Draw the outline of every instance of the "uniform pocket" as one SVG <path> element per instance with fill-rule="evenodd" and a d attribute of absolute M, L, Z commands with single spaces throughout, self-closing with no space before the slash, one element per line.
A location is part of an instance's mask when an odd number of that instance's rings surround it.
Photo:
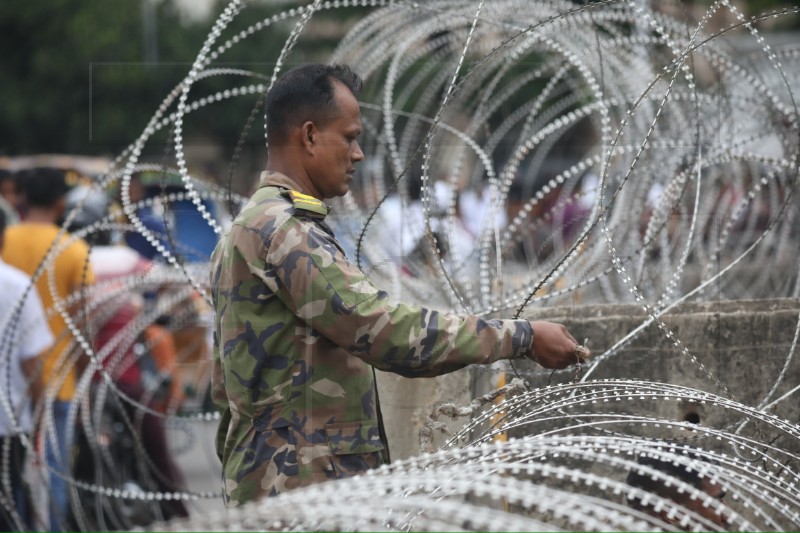
<path fill-rule="evenodd" d="M 283 417 L 273 418 L 269 409 L 252 416 L 248 425 L 246 418 L 233 428 L 234 433 L 228 437 L 233 440 L 229 446 L 230 454 L 224 464 L 224 475 L 223 484 L 228 501 L 243 503 L 265 496 L 277 494 L 297 486 L 299 471 L 297 460 L 297 436 L 292 430 L 290 422 Z"/>
<path fill-rule="evenodd" d="M 385 447 L 381 440 L 377 421 L 362 421 L 325 424 L 325 433 L 331 453 L 332 464 L 337 478 L 349 477 L 363 473 L 367 470 L 377 467 L 384 463 Z"/>

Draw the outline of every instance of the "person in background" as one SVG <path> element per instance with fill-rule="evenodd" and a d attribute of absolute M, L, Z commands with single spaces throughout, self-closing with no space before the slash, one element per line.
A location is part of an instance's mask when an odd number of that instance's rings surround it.
<path fill-rule="evenodd" d="M 16 224 L 20 219 L 18 207 L 19 207 L 19 200 L 17 190 L 17 181 L 15 175 L 7 169 L 0 169 L 0 210 L 2 210 L 5 216 L 6 226 Z"/>
<path fill-rule="evenodd" d="M 81 239 L 74 240 L 57 225 L 65 213 L 65 199 L 69 189 L 64 170 L 46 167 L 30 169 L 22 174 L 23 195 L 27 210 L 25 221 L 6 229 L 2 258 L 9 264 L 33 277 L 50 252 L 50 266 L 54 269 L 55 291 L 51 293 L 47 270 L 42 270 L 35 281 L 36 288 L 46 310 L 51 313 L 48 322 L 56 341 L 55 345 L 43 355 L 42 384 L 55 393 L 56 398 L 52 405 L 55 434 L 45 437 L 45 459 L 50 472 L 50 529 L 57 532 L 66 527 L 69 509 L 69 488 L 64 476 L 69 476 L 72 447 L 71 432 L 67 431 L 67 417 L 69 405 L 74 396 L 76 379 L 89 361 L 85 354 L 72 355 L 70 349 L 74 339 L 62 314 L 54 307 L 57 300 L 66 300 L 71 294 L 82 294 L 83 289 L 94 282 L 94 275 L 89 263 L 89 246 Z M 66 310 L 73 316 L 80 316 L 81 298 L 77 298 L 77 303 Z"/>
<path fill-rule="evenodd" d="M 171 245 L 168 235 L 170 231 L 164 220 L 162 204 L 155 202 L 150 205 L 143 205 L 135 209 L 136 215 L 144 226 L 163 247 L 172 252 Z M 125 244 L 148 260 L 159 261 L 163 260 L 161 253 L 140 233 L 136 231 L 127 231 L 124 236 Z M 135 204 L 148 198 L 147 191 L 140 175 L 135 174 L 130 178 L 129 195 L 131 203 Z"/>
<path fill-rule="evenodd" d="M 96 330 L 93 340 L 95 352 L 103 355 L 102 365 L 118 389 L 131 399 L 162 412 L 161 397 L 168 395 L 172 375 L 166 383 L 151 390 L 148 384 L 156 373 L 161 380 L 168 374 L 161 374 L 160 359 L 156 358 L 153 347 L 162 349 L 158 355 L 163 356 L 165 338 L 159 337 L 156 344 L 150 342 L 149 326 L 140 323 L 139 340 L 134 343 L 124 342 L 127 331 L 141 319 L 146 308 L 146 299 L 134 288 L 142 285 L 154 263 L 131 248 L 120 244 L 112 244 L 110 232 L 92 226 L 108 216 L 110 202 L 104 190 L 88 185 L 79 185 L 70 190 L 66 198 L 66 210 L 70 231 L 77 231 L 89 227 L 93 228 L 85 237 L 91 243 L 90 262 L 96 281 L 97 295 L 100 303 L 93 313 L 93 324 Z M 139 430 L 137 435 L 149 460 L 155 467 L 151 475 L 159 492 L 183 491 L 185 485 L 181 472 L 170 454 L 162 418 L 146 412 L 139 412 L 139 407 L 125 403 L 126 414 Z M 187 517 L 188 513 L 182 501 L 169 499 L 158 502 L 166 518 Z M 101 383 L 100 370 L 92 377 L 95 387 Z M 133 286 L 125 285 L 136 280 Z M 163 394 L 159 393 L 162 388 L 167 392 Z"/>
<path fill-rule="evenodd" d="M 41 301 L 28 275 L 0 260 L 0 290 L 3 296 L 0 300 L 0 372 L 4 384 L 0 389 L 0 457 L 8 457 L 10 487 L 0 483 L 0 531 L 29 531 L 33 529 L 27 497 L 22 479 L 22 470 L 25 463 L 26 449 L 22 441 L 23 436 L 31 437 L 33 430 L 31 410 L 41 396 L 39 377 L 40 362 L 39 355 L 51 346 L 54 342 Z M 5 214 L 0 210 L 0 250 L 3 245 L 2 234 L 6 226 Z M 5 476 L 0 465 L 0 479 Z"/>
<path fill-rule="evenodd" d="M 143 332 L 144 340 L 151 355 L 158 373 L 163 376 L 169 376 L 169 390 L 160 400 L 154 404 L 154 408 L 163 413 L 173 412 L 181 406 L 185 397 L 181 376 L 178 370 L 178 353 L 173 335 L 169 328 L 171 320 L 170 315 L 161 315 L 152 323 L 147 326 Z"/>
<path fill-rule="evenodd" d="M 673 458 L 641 455 L 637 459 L 637 463 L 654 469 L 664 474 L 665 477 L 655 477 L 643 470 L 634 468 L 628 474 L 626 480 L 627 484 L 669 500 L 715 525 L 722 526 L 727 525 L 727 516 L 680 486 L 680 482 L 690 485 L 703 492 L 711 498 L 721 500 L 725 497 L 725 491 L 721 485 L 711 480 L 708 473 L 704 475 L 695 467 L 690 466 L 685 460 L 679 461 Z M 658 518 L 671 525 L 680 527 L 680 516 L 670 513 L 670 508 L 662 507 L 657 511 L 654 506 L 656 501 L 645 502 L 635 498 L 628 498 L 628 505 L 632 508 Z M 696 451 L 686 448 L 686 456 L 699 462 L 705 461 Z"/>

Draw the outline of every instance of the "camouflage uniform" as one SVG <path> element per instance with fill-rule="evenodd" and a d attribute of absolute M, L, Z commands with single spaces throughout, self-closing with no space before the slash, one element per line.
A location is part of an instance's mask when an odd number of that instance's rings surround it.
<path fill-rule="evenodd" d="M 389 456 L 380 421 L 373 367 L 410 377 L 437 376 L 474 364 L 527 356 L 534 336 L 530 322 L 523 320 L 487 320 L 474 316 L 446 316 L 434 310 L 389 302 L 388 294 L 377 289 L 356 266 L 350 263 L 324 220 L 329 208 L 318 199 L 296 192 L 297 186 L 284 174 L 263 174 L 260 186 L 216 248 L 212 256 L 211 285 L 216 316 L 212 396 L 222 414 L 215 444 L 223 466 L 225 502 L 234 505 L 316 482 L 355 475 L 385 462 Z"/>

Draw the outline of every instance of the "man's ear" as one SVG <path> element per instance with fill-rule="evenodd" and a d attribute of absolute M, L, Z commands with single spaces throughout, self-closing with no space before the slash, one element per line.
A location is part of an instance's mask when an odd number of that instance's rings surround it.
<path fill-rule="evenodd" d="M 316 149 L 315 142 L 317 139 L 318 131 L 315 125 L 312 121 L 305 121 L 301 127 L 301 141 L 307 153 L 314 156 Z"/>

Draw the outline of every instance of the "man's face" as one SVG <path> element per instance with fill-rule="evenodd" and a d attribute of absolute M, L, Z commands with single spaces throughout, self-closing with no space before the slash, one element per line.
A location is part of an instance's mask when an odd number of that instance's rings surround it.
<path fill-rule="evenodd" d="M 666 494 L 656 489 L 654 493 L 671 500 L 689 511 L 693 512 L 714 524 L 720 526 L 727 526 L 729 522 L 729 518 L 726 513 L 718 514 L 712 506 L 703 506 L 703 502 L 700 498 L 692 499 L 685 493 L 681 495 L 670 494 Z M 700 487 L 708 496 L 721 500 L 725 496 L 725 491 L 721 486 L 711 482 L 704 478 Z M 683 530 L 678 523 L 669 517 L 666 510 L 657 513 L 652 508 L 648 508 L 647 512 Z"/>
<path fill-rule="evenodd" d="M 356 163 L 364 160 L 364 155 L 358 143 L 357 138 L 361 132 L 361 121 L 359 105 L 355 97 L 348 88 L 339 82 L 334 82 L 334 99 L 337 109 L 332 117 L 318 128 L 314 139 L 315 151 L 307 166 L 307 172 L 321 200 L 345 195 L 353 178 Z"/>
<path fill-rule="evenodd" d="M 692 500 L 687 498 L 682 504 L 688 509 L 705 518 L 716 525 L 725 526 L 728 522 L 728 516 L 717 514 L 711 506 L 704 507 L 700 499 L 696 499 Z M 721 486 L 711 482 L 707 479 L 703 479 L 701 489 L 707 493 L 710 497 L 722 500 L 725 494 L 724 490 Z"/>
<path fill-rule="evenodd" d="M 692 497 L 692 493 L 679 490 L 677 486 L 660 479 L 639 477 L 628 478 L 630 484 L 665 499 L 670 500 L 678 506 L 703 518 L 713 524 L 724 527 L 729 526 L 731 515 L 723 509 L 720 514 L 716 512 L 719 506 L 709 505 L 704 506 L 704 502 L 708 502 L 708 498 Z M 671 508 L 660 507 L 657 512 L 654 501 L 644 505 L 639 501 L 635 499 L 631 504 L 633 508 L 644 512 L 652 516 L 657 517 L 679 529 L 684 530 L 678 517 L 671 515 Z M 722 501 L 725 495 L 725 491 L 722 485 L 711 481 L 708 477 L 684 479 L 685 482 L 696 487 L 710 498 Z M 666 471 L 668 465 L 658 463 L 653 466 L 675 477 L 674 473 Z M 695 525 L 690 523 L 686 526 L 690 528 Z"/>

